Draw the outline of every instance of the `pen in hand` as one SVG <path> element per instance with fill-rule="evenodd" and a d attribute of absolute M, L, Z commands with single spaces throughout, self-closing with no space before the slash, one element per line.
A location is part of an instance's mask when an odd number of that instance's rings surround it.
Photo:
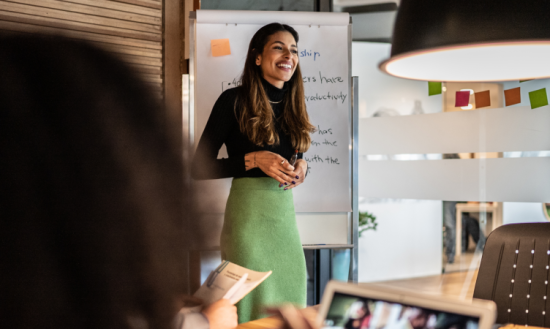
<path fill-rule="evenodd" d="M 289 164 L 293 166 L 294 167 L 297 160 L 297 158 L 298 150 L 295 150 L 294 154 L 292 156 L 289 161 Z"/>
<path fill-rule="evenodd" d="M 295 150 L 294 154 L 291 157 L 288 163 L 294 167 L 297 160 L 298 150 Z M 294 181 L 292 181 L 292 184 L 296 184 L 296 182 Z M 284 190 L 286 190 L 289 188 L 287 187 L 286 186 Z M 298 178 L 298 176 L 295 177 Z"/>

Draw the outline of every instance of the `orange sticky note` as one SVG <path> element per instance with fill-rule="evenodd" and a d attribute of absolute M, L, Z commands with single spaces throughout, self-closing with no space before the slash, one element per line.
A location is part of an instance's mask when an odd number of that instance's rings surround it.
<path fill-rule="evenodd" d="M 521 103 L 521 96 L 520 87 L 516 87 L 518 88 L 509 89 L 504 91 L 505 99 L 505 105 L 508 106 Z"/>
<path fill-rule="evenodd" d="M 211 40 L 211 44 L 212 56 L 217 57 L 221 56 L 230 55 L 231 53 L 229 39 L 214 39 L 216 40 Z"/>
<path fill-rule="evenodd" d="M 476 105 L 476 109 L 477 108 L 487 107 L 491 105 L 490 95 L 490 91 L 488 90 L 484 91 L 474 93 Z"/>

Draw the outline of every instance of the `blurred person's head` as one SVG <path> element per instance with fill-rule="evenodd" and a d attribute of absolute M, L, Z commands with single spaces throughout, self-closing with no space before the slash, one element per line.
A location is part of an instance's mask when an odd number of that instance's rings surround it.
<path fill-rule="evenodd" d="M 413 308 L 409 317 L 410 318 L 408 318 L 412 328 L 417 329 L 422 329 L 427 327 L 429 316 L 428 312 L 424 310 L 417 308 Z"/>
<path fill-rule="evenodd" d="M 181 229 L 185 196 L 182 189 L 181 156 L 175 143 L 166 133 L 162 109 L 140 79 L 124 64 L 105 52 L 84 43 L 64 39 L 32 36 L 0 38 L 0 178 L 2 190 L 0 201 L 0 293 L 3 302 L 0 312 L 0 328 L 124 328 L 146 324 L 148 328 L 167 328 L 175 311 L 174 296 L 182 291 Z"/>
<path fill-rule="evenodd" d="M 367 302 L 362 300 L 358 300 L 354 302 L 350 305 L 349 312 L 349 317 L 353 319 L 359 319 L 364 317 L 370 315 L 370 311 L 368 307 Z"/>

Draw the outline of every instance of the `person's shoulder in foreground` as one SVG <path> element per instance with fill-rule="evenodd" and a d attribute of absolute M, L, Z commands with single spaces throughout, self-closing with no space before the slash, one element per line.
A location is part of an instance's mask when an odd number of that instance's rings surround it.
<path fill-rule="evenodd" d="M 184 256 L 182 252 L 186 247 L 182 227 L 188 216 L 188 192 L 183 186 L 183 166 L 179 144 L 159 102 L 133 69 L 109 53 L 85 42 L 56 37 L 32 35 L 0 38 L 0 151 L 0 179 L 4 193 L 0 201 L 0 267 L 0 290 L 7 307 L 0 308 L 0 328 L 172 328 L 177 311 L 175 300 L 183 291 Z M 186 318 L 191 325 L 195 317 L 215 329 L 215 322 L 200 314 Z M 231 313 L 232 306 L 219 309 Z M 224 329 L 236 326 L 236 318 L 232 323 Z"/>

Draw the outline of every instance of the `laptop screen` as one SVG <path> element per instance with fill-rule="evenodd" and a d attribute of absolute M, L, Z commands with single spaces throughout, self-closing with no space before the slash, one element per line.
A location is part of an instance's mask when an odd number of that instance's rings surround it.
<path fill-rule="evenodd" d="M 458 314 L 423 308 L 417 306 L 361 297 L 335 292 L 323 325 L 323 329 L 420 329 L 478 329 L 479 325 L 479 318 Z"/>

